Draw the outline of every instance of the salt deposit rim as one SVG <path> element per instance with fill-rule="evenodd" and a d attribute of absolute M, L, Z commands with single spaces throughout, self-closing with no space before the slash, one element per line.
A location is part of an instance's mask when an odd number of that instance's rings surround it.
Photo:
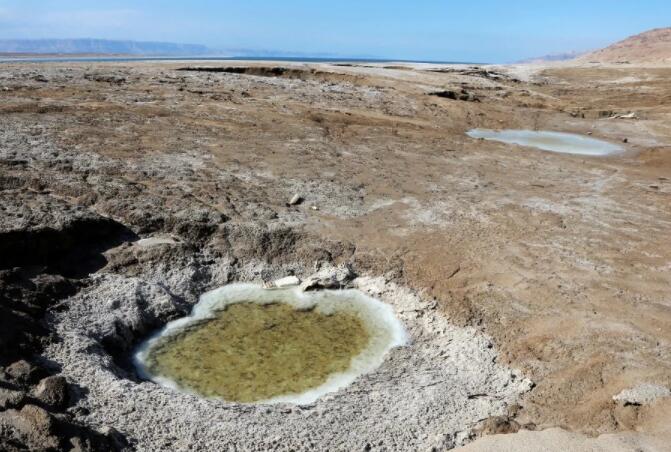
<path fill-rule="evenodd" d="M 383 363 L 389 350 L 408 344 L 408 336 L 402 323 L 397 318 L 391 306 L 354 289 L 305 292 L 298 288 L 268 290 L 259 285 L 248 283 L 235 283 L 204 293 L 193 309 L 190 315 L 170 322 L 162 329 L 141 343 L 133 354 L 133 364 L 139 376 L 144 379 L 175 390 L 203 398 L 207 397 L 183 387 L 177 381 L 165 376 L 151 374 L 146 365 L 147 359 L 151 350 L 161 339 L 177 333 L 204 320 L 213 319 L 215 313 L 233 304 L 249 302 L 265 305 L 277 303 L 285 303 L 297 310 L 312 310 L 327 315 L 337 312 L 345 312 L 357 315 L 370 335 L 369 343 L 360 354 L 352 358 L 348 371 L 331 374 L 323 384 L 298 394 L 287 394 L 259 401 L 248 403 L 252 405 L 286 403 L 304 405 L 313 403 L 322 396 L 335 392 L 351 384 L 355 379 L 376 369 Z M 219 398 L 207 398 L 239 404 Z"/>

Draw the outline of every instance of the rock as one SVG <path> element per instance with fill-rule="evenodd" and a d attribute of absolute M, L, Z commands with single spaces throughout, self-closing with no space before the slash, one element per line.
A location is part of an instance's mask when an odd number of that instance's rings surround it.
<path fill-rule="evenodd" d="M 47 407 L 51 409 L 59 410 L 65 406 L 68 398 L 68 388 L 66 379 L 62 376 L 50 376 L 41 380 L 34 391 L 33 396 Z"/>
<path fill-rule="evenodd" d="M 6 410 L 12 408 L 17 408 L 25 401 L 26 395 L 25 393 L 21 391 L 4 388 L 0 388 L 0 410 Z"/>
<path fill-rule="evenodd" d="M 342 288 L 356 276 L 349 266 L 343 265 L 338 267 L 328 266 L 323 267 L 316 273 L 307 278 L 301 285 L 301 289 L 305 291 L 325 289 L 338 289 Z"/>
<path fill-rule="evenodd" d="M 119 308 L 121 304 L 120 300 L 116 299 L 111 299 L 106 302 L 105 305 L 108 310 L 115 310 Z"/>
<path fill-rule="evenodd" d="M 161 245 L 174 245 L 179 243 L 173 237 L 167 236 L 155 236 L 157 237 L 152 237 L 141 239 L 133 243 L 135 246 L 144 247 L 151 247 Z"/>
<path fill-rule="evenodd" d="M 613 114 L 608 118 L 611 119 L 638 119 L 638 116 L 633 112 L 626 114 Z"/>
<path fill-rule="evenodd" d="M 299 285 L 301 282 L 299 278 L 295 276 L 288 276 L 283 278 L 273 281 L 264 285 L 264 288 L 269 289 L 276 289 L 290 287 Z"/>
<path fill-rule="evenodd" d="M 628 138 L 624 138 L 623 141 L 623 143 L 628 143 L 629 142 Z"/>
<path fill-rule="evenodd" d="M 442 91 L 430 93 L 430 95 L 448 99 L 452 100 L 456 100 L 472 102 L 480 102 L 480 99 L 476 96 L 462 88 L 460 92 L 449 90 Z"/>
<path fill-rule="evenodd" d="M 303 199 L 302 198 L 299 194 L 295 194 L 291 199 L 289 202 L 289 205 L 297 205 L 301 203 Z"/>
<path fill-rule="evenodd" d="M 70 438 L 70 444 L 72 445 L 71 452 L 82 452 L 107 451 L 121 451 L 130 450 L 128 442 L 121 433 L 111 427 L 104 427 L 98 432 L 90 432 L 81 431 L 79 435 Z"/>
<path fill-rule="evenodd" d="M 7 367 L 5 371 L 10 380 L 20 385 L 25 385 L 37 382 L 44 374 L 43 370 L 24 360 L 19 360 Z"/>
<path fill-rule="evenodd" d="M 127 448 L 129 444 L 126 438 L 118 431 L 114 427 L 105 426 L 99 431 L 115 449 L 116 450 L 123 450 Z"/>
<path fill-rule="evenodd" d="M 30 450 L 58 450 L 60 445 L 59 439 L 55 433 L 56 421 L 51 414 L 42 408 L 34 405 L 26 405 L 20 411 L 12 409 L 0 413 L 0 428 L 3 438 L 10 438 L 15 442 L 24 445 Z"/>
<path fill-rule="evenodd" d="M 625 389 L 613 397 L 614 401 L 627 405 L 643 405 L 651 403 L 657 399 L 665 397 L 671 397 L 671 390 L 664 386 L 647 383 L 643 383 L 633 388 Z"/>
<path fill-rule="evenodd" d="M 519 423 L 507 416 L 496 416 L 485 419 L 475 431 L 481 436 L 517 433 L 521 427 Z"/>

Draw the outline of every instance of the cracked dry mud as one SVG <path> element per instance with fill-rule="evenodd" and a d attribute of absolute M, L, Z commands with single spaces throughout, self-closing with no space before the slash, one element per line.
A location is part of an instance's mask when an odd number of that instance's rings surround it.
<path fill-rule="evenodd" d="M 476 450 L 552 447 L 661 450 L 671 443 L 669 397 L 641 397 L 642 403 L 627 403 L 613 397 L 641 387 L 671 388 L 671 245 L 671 69 L 663 67 L 553 66 L 490 67 L 410 65 L 247 64 L 153 63 L 3 64 L 0 69 L 0 447 L 7 450 L 214 450 L 442 450 L 467 444 Z M 133 347 L 167 322 L 187 314 L 203 292 L 234 281 L 261 282 L 293 274 L 305 279 L 323 266 L 349 264 L 359 276 L 350 284 L 391 305 L 410 333 L 410 344 L 393 350 L 380 369 L 309 405 L 244 405 L 196 398 L 138 379 L 129 360 Z M 565 155 L 468 138 L 465 133 L 472 128 L 552 130 L 584 134 L 625 146 L 627 153 L 606 157 Z M 304 202 L 288 205 L 297 193 Z M 615 118 L 633 112 L 637 119 Z"/>

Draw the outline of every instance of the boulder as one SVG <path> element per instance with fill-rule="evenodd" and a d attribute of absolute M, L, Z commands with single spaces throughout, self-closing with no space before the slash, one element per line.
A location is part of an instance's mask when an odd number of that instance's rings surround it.
<path fill-rule="evenodd" d="M 37 382 L 44 374 L 43 370 L 24 360 L 19 360 L 8 366 L 5 371 L 10 380 L 15 383 L 21 385 L 28 385 Z"/>
<path fill-rule="evenodd" d="M 0 388 L 0 410 L 5 410 L 18 407 L 25 401 L 26 395 L 24 392 L 16 390 L 5 388 Z"/>
<path fill-rule="evenodd" d="M 56 421 L 51 414 L 42 408 L 34 405 L 25 405 L 20 411 L 12 409 L 0 413 L 0 437 L 9 442 L 23 445 L 26 449 L 39 451 L 50 450 L 58 450 L 60 445 L 59 439 L 55 432 L 56 428 Z"/>
<path fill-rule="evenodd" d="M 327 289 L 339 289 L 343 288 L 356 276 L 348 265 L 342 265 L 338 267 L 329 266 L 323 267 L 316 273 L 305 279 L 305 280 L 300 287 L 304 291 Z"/>
<path fill-rule="evenodd" d="M 61 376 L 50 376 L 41 380 L 33 392 L 33 397 L 48 408 L 56 410 L 59 410 L 65 407 L 68 397 L 68 388 L 66 379 Z"/>

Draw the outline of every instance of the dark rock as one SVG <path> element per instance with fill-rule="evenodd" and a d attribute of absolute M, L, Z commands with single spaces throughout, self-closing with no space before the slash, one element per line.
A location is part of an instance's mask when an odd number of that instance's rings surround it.
<path fill-rule="evenodd" d="M 66 379 L 61 376 L 50 376 L 41 380 L 35 389 L 33 394 L 34 398 L 48 408 L 58 410 L 65 407 L 68 397 L 68 387 Z"/>
<path fill-rule="evenodd" d="M 0 388 L 0 410 L 5 410 L 19 407 L 25 402 L 26 396 L 24 392 L 16 390 L 5 388 Z"/>
<path fill-rule="evenodd" d="M 37 382 L 45 374 L 44 370 L 24 360 L 19 360 L 8 366 L 5 370 L 9 380 L 19 385 L 28 385 Z"/>
<path fill-rule="evenodd" d="M 77 287 L 70 281 L 58 275 L 38 274 L 44 268 L 36 267 L 22 269 L 0 270 L 0 365 L 7 365 L 17 360 L 37 354 L 41 348 L 43 338 L 49 335 L 48 331 L 42 320 L 47 309 L 60 299 L 72 295 L 77 291 Z"/>
<path fill-rule="evenodd" d="M 20 411 L 12 409 L 0 413 L 0 436 L 10 444 L 23 445 L 25 449 L 37 451 L 44 451 L 59 450 L 60 442 L 56 432 L 56 421 L 51 414 L 42 408 L 34 405 L 25 405 Z"/>
<path fill-rule="evenodd" d="M 125 436 L 118 431 L 112 427 L 104 427 L 100 430 L 100 434 L 104 436 L 104 437 L 113 449 L 114 450 L 124 450 L 129 447 L 129 443 Z"/>
<path fill-rule="evenodd" d="M 38 323 L 31 315 L 18 311 L 10 309 L 4 306 L 0 305 L 0 365 L 6 364 L 23 356 L 30 356 L 39 346 L 39 338 L 47 333 L 43 326 Z M 19 367 L 13 368 L 8 376 L 13 381 L 15 381 L 14 375 L 19 378 L 22 373 Z"/>
<path fill-rule="evenodd" d="M 98 432 L 70 423 L 63 423 L 59 429 L 59 434 L 63 438 L 62 442 L 68 445 L 70 451 L 93 452 L 104 451 L 106 452 L 131 450 L 130 445 L 123 435 L 113 428 L 108 427 L 104 427 Z"/>
<path fill-rule="evenodd" d="M 456 100 L 474 102 L 480 102 L 480 99 L 471 93 L 463 89 L 460 92 L 449 90 L 442 91 L 430 93 L 430 95 L 448 99 L 452 100 Z"/>

